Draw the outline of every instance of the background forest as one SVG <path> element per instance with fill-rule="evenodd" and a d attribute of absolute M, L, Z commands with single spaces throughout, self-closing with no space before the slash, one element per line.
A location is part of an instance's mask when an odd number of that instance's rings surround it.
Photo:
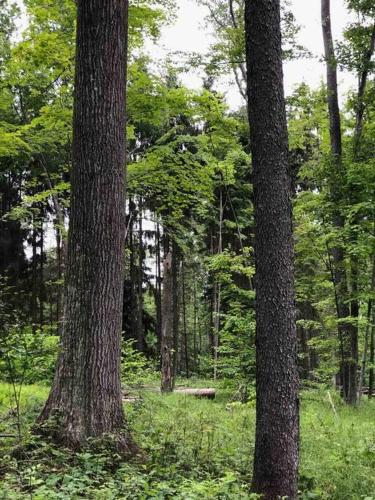
<path fill-rule="evenodd" d="M 160 66 L 147 54 L 151 41 L 156 43 L 164 26 L 173 22 L 178 12 L 174 1 L 138 0 L 130 3 L 127 104 L 127 167 L 125 269 L 122 329 L 122 377 L 128 426 L 148 456 L 146 463 L 122 463 L 110 447 L 94 442 L 78 455 L 33 436 L 30 429 L 47 396 L 54 372 L 63 316 L 63 294 L 69 214 L 76 6 L 73 0 L 24 0 L 23 6 L 0 0 L 0 447 L 0 498 L 182 498 L 259 498 L 248 492 L 254 444 L 255 398 L 254 228 L 252 171 L 246 103 L 244 0 L 198 0 L 208 8 L 207 27 L 215 37 L 208 55 L 171 53 Z M 301 437 L 300 498 L 375 499 L 375 408 L 374 404 L 375 334 L 375 86 L 374 78 L 375 6 L 371 0 L 345 0 L 353 18 L 333 52 L 325 52 L 328 74 L 337 68 L 354 75 L 359 85 L 340 97 L 339 134 L 332 140 L 332 89 L 329 78 L 315 89 L 302 82 L 286 99 L 290 166 L 293 185 L 298 362 L 302 400 Z M 298 26 L 287 2 L 282 5 L 283 56 L 285 60 L 310 58 L 308 51 L 298 43 Z M 243 106 L 233 111 L 218 88 L 221 76 L 230 74 L 243 99 Z M 163 330 L 173 345 L 170 378 L 163 376 L 161 388 L 173 394 L 159 395 Z M 200 90 L 184 87 L 181 75 L 197 67 L 203 76 Z M 215 388 L 215 400 L 199 399 L 178 392 L 185 388 Z M 20 443 L 29 442 L 26 452 Z M 20 29 L 21 8 L 24 28 Z"/>

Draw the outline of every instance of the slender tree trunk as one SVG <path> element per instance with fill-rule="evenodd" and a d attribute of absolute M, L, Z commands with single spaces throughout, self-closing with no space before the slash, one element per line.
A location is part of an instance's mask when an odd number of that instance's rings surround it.
<path fill-rule="evenodd" d="M 113 436 L 119 452 L 125 455 L 135 454 L 137 448 L 126 430 L 123 410 L 120 371 L 121 353 L 120 349 L 123 287 L 123 258 L 125 227 L 124 185 L 125 155 L 125 98 L 128 1 L 118 0 L 78 0 L 76 69 L 73 129 L 73 159 L 71 179 L 71 209 L 64 303 L 64 319 L 61 349 L 52 389 L 39 420 L 39 429 L 52 434 L 55 439 L 73 448 L 80 448 L 91 437 L 100 438 L 108 433 Z M 52 417 L 58 418 L 58 426 L 42 424 Z"/>
<path fill-rule="evenodd" d="M 161 339 L 162 321 L 161 298 L 161 263 L 160 240 L 160 227 L 158 222 L 156 225 L 156 284 L 155 282 L 156 290 L 155 298 L 156 306 L 156 332 L 157 340 L 158 352 L 160 352 L 161 346 Z"/>
<path fill-rule="evenodd" d="M 187 325 L 186 310 L 186 296 L 185 289 L 186 285 L 185 264 L 184 260 L 182 260 L 182 306 L 183 326 L 185 359 L 186 377 L 190 379 L 189 360 L 189 356 L 188 335 Z"/>
<path fill-rule="evenodd" d="M 375 316 L 374 309 L 373 307 L 372 320 L 370 339 L 370 352 L 369 361 L 371 368 L 370 366 L 369 375 L 369 390 L 368 395 L 369 399 L 371 399 L 374 393 L 374 386 L 375 378 L 374 374 L 375 352 Z"/>
<path fill-rule="evenodd" d="M 162 319 L 161 342 L 161 392 L 172 392 L 174 385 L 174 379 L 173 350 L 174 346 L 173 329 L 173 296 L 172 263 L 172 252 L 168 251 L 163 262 L 163 277 L 162 300 Z"/>
<path fill-rule="evenodd" d="M 311 370 L 310 365 L 310 355 L 308 343 L 308 330 L 302 326 L 298 326 L 297 330 L 300 343 L 300 351 L 303 356 L 301 363 L 301 378 L 307 380 L 309 379 L 310 371 Z"/>
<path fill-rule="evenodd" d="M 375 314 L 374 301 L 370 298 L 368 306 L 368 316 L 369 324 L 368 324 L 370 335 L 370 348 L 369 361 L 370 365 L 369 374 L 369 387 L 368 396 L 371 400 L 374 390 L 374 384 L 375 380 L 374 375 L 375 349 Z M 375 258 L 373 262 L 372 283 L 372 291 L 375 291 Z M 366 360 L 366 354 L 367 348 L 365 347 L 364 357 L 363 374 L 361 378 L 363 384 L 364 375 Z M 365 343 L 369 342 L 368 341 L 368 332 L 366 332 L 366 336 Z"/>
<path fill-rule="evenodd" d="M 366 366 L 369 343 L 370 331 L 372 327 L 371 322 L 373 301 L 369 298 L 367 308 L 367 322 L 366 326 L 364 342 L 364 346 L 362 356 L 361 370 L 360 374 L 358 392 L 358 401 L 360 401 L 362 394 L 363 387 L 365 378 Z M 372 293 L 375 291 L 375 259 L 373 259 L 372 272 L 371 287 L 370 289 Z"/>
<path fill-rule="evenodd" d="M 354 134 L 353 149 L 353 156 L 355 161 L 358 161 L 360 157 L 360 147 L 362 134 L 365 105 L 364 99 L 367 83 L 370 63 L 375 49 L 375 24 L 374 24 L 371 35 L 369 47 L 365 55 L 364 64 L 361 72 L 358 76 L 358 88 L 356 110 L 356 118 Z M 358 392 L 358 400 L 360 400 L 362 396 L 362 392 L 365 376 L 369 336 L 372 331 L 371 322 L 373 301 L 371 299 L 368 301 L 367 318 L 367 322 L 365 334 L 364 350 L 363 350 Z M 371 290 L 375 290 L 375 262 L 374 260 L 371 284 Z M 358 215 L 352 223 L 357 223 Z M 355 239 L 357 236 L 355 233 Z"/>
<path fill-rule="evenodd" d="M 294 287 L 292 219 L 291 199 L 292 191 L 288 160 L 288 140 L 283 85 L 283 76 L 281 52 L 280 11 L 280 0 L 247 0 L 245 9 L 246 47 L 248 71 L 248 101 L 253 171 L 255 219 L 256 299 L 256 388 L 257 392 L 255 453 L 254 458 L 253 490 L 268 499 L 275 499 L 286 496 L 291 499 L 297 499 L 298 452 L 299 436 L 299 410 L 296 325 Z"/>
<path fill-rule="evenodd" d="M 40 234 L 40 257 L 39 280 L 39 324 L 40 330 L 43 330 L 44 318 L 44 301 L 45 297 L 44 276 L 44 229 L 42 223 Z M 43 214 L 40 215 L 43 216 Z"/>
<path fill-rule="evenodd" d="M 214 380 L 218 379 L 217 378 L 218 352 L 219 343 L 220 325 L 221 303 L 221 283 L 215 279 L 214 292 L 214 346 L 213 350 L 214 354 Z M 222 238 L 223 214 L 223 196 L 222 189 L 220 189 L 219 200 L 219 228 L 217 253 L 221 254 L 223 249 Z"/>
<path fill-rule="evenodd" d="M 180 363 L 179 364 L 180 358 L 179 333 L 179 285 L 178 280 L 179 262 L 180 264 L 179 255 L 179 249 L 176 243 L 172 241 L 172 299 L 173 321 L 172 325 L 173 331 L 173 387 L 174 385 L 176 376 L 179 371 Z"/>
<path fill-rule="evenodd" d="M 143 258 L 144 254 L 143 245 L 143 233 L 142 222 L 143 213 L 142 198 L 140 198 L 139 203 L 139 213 L 138 244 L 138 259 L 137 300 L 137 348 L 140 352 L 144 352 L 144 347 L 143 316 Z"/>
<path fill-rule="evenodd" d="M 197 296 L 197 289 L 196 282 L 194 279 L 194 283 L 193 304 L 193 315 L 194 313 L 193 322 L 193 347 L 194 367 L 194 371 L 197 373 L 199 366 L 198 360 L 197 343 L 198 311 Z"/>
<path fill-rule="evenodd" d="M 360 153 L 360 145 L 362 134 L 364 113 L 365 111 L 365 104 L 364 99 L 367 83 L 369 70 L 369 66 L 375 49 L 375 23 L 372 30 L 370 41 L 370 44 L 364 58 L 364 63 L 362 71 L 359 75 L 358 82 L 358 88 L 356 108 L 356 118 L 354 135 L 353 148 L 353 155 L 356 160 Z"/>
<path fill-rule="evenodd" d="M 327 75 L 327 100 L 329 115 L 330 135 L 332 162 L 332 168 L 330 182 L 330 193 L 333 209 L 332 219 L 333 225 L 340 232 L 344 230 L 345 221 L 339 207 L 343 195 L 340 186 L 342 185 L 341 178 L 343 174 L 342 167 L 342 143 L 340 113 L 338 100 L 337 71 L 331 27 L 330 0 L 321 0 L 321 17 Z M 337 316 L 339 321 L 338 326 L 338 332 L 342 346 L 341 375 L 344 399 L 350 404 L 356 404 L 357 398 L 358 337 L 358 326 L 341 320 L 350 317 L 350 311 L 348 299 L 347 278 L 345 268 L 345 253 L 342 245 L 338 245 L 332 249 L 333 265 L 333 277 L 336 296 Z"/>
<path fill-rule="evenodd" d="M 137 318 L 138 314 L 137 289 L 137 276 L 135 260 L 136 258 L 134 228 L 134 224 L 136 209 L 135 204 L 129 196 L 129 213 L 128 236 L 127 240 L 130 252 L 129 261 L 129 269 L 130 289 L 131 293 L 130 302 L 131 313 L 129 317 L 129 336 L 135 341 L 137 341 Z"/>
<path fill-rule="evenodd" d="M 66 240 L 65 221 L 64 212 L 57 195 L 54 192 L 54 188 L 51 177 L 48 170 L 47 165 L 42 154 L 40 163 L 46 175 L 48 186 L 52 193 L 52 200 L 55 213 L 54 224 L 56 236 L 56 248 L 58 272 L 58 279 L 56 312 L 59 335 L 60 334 L 62 325 L 61 322 L 63 287 L 62 282 L 64 273 L 67 250 L 66 247 Z"/>
<path fill-rule="evenodd" d="M 37 329 L 38 305 L 37 301 L 38 293 L 37 267 L 37 235 L 36 224 L 33 220 L 32 239 L 32 284 L 31 305 L 32 332 L 35 333 Z"/>
<path fill-rule="evenodd" d="M 58 332 L 60 331 L 61 321 L 61 310 L 62 296 L 61 289 L 62 291 L 62 286 L 61 282 L 63 274 L 62 269 L 62 257 L 61 234 L 60 227 L 56 227 L 56 242 L 57 264 L 57 274 L 58 282 L 57 291 L 56 314 L 56 321 L 58 326 L 57 328 Z"/>

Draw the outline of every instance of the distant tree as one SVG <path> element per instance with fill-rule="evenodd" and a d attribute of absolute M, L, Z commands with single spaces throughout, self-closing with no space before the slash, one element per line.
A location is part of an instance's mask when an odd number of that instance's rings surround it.
<path fill-rule="evenodd" d="M 66 275 L 64 314 L 60 354 L 50 395 L 39 419 L 40 428 L 52 433 L 55 439 L 73 448 L 79 448 L 90 437 L 101 437 L 107 433 L 114 434 L 119 451 L 126 454 L 134 454 L 137 448 L 125 429 L 120 377 L 120 356 L 125 220 L 124 174 L 125 158 L 125 94 L 127 47 L 127 24 L 128 2 L 121 0 L 94 0 L 90 2 L 78 0 L 75 93 L 73 128 L 73 161 L 71 177 L 71 208 Z M 57 420 L 53 430 L 48 423 L 54 416 Z"/>
<path fill-rule="evenodd" d="M 344 184 L 342 180 L 344 176 L 341 124 L 338 96 L 337 77 L 337 68 L 331 26 L 330 0 L 321 0 L 321 17 L 327 76 L 327 100 L 329 119 L 329 126 L 331 153 L 331 169 L 329 181 L 332 206 L 332 222 L 339 235 L 345 227 L 345 218 L 342 212 L 341 206 Z M 341 382 L 343 390 L 343 396 L 348 403 L 355 404 L 357 400 L 358 343 L 358 325 L 359 306 L 357 300 L 349 302 L 348 297 L 348 279 L 345 266 L 345 252 L 344 245 L 338 241 L 332 250 L 333 270 L 333 275 L 338 323 L 338 333 L 340 341 L 341 357 Z M 357 263 L 352 260 L 352 272 L 357 273 Z M 352 312 L 355 322 L 347 321 Z M 357 288 L 357 278 L 351 282 Z"/>
<path fill-rule="evenodd" d="M 289 171 L 287 124 L 284 99 L 280 21 L 280 4 L 278 0 L 247 0 L 245 13 L 249 119 L 251 135 L 254 193 L 256 284 L 256 384 L 257 395 L 256 416 L 256 434 L 253 481 L 253 490 L 269 500 L 287 496 L 292 499 L 297 498 L 298 448 L 299 436 L 299 413 L 296 326 L 294 296 L 292 218 L 291 205 L 291 179 Z"/>
<path fill-rule="evenodd" d="M 173 313 L 172 264 L 173 255 L 169 250 L 163 261 L 163 278 L 162 301 L 162 317 L 161 340 L 161 392 L 172 392 L 174 385 L 174 354 L 173 321 Z"/>

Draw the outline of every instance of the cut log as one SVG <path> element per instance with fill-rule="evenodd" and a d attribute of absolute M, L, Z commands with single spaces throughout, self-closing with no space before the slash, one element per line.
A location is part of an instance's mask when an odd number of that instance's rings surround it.
<path fill-rule="evenodd" d="M 177 388 L 174 392 L 176 393 L 190 395 L 202 398 L 214 399 L 216 391 L 212 388 Z"/>

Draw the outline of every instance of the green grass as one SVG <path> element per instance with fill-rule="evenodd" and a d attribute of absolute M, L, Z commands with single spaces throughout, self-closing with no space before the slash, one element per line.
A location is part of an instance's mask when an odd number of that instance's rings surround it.
<path fill-rule="evenodd" d="M 86 498 L 101 499 L 182 499 L 186 500 L 211 499 L 251 499 L 248 489 L 251 478 L 255 413 L 254 404 L 228 403 L 232 389 L 222 382 L 215 383 L 218 397 L 212 401 L 179 394 L 161 395 L 151 390 L 138 390 L 141 399 L 135 403 L 126 405 L 127 418 L 134 437 L 147 453 L 149 459 L 143 464 L 120 464 L 111 453 L 86 450 L 75 455 L 38 441 L 36 449 L 18 461 L 13 458 L 4 458 L 0 464 L 0 499 L 32 498 L 37 500 Z M 346 500 L 375 498 L 375 404 L 364 401 L 359 409 L 345 407 L 333 393 L 335 413 L 325 391 L 302 392 L 300 486 L 302 499 L 312 498 Z M 25 386 L 21 394 L 22 429 L 24 433 L 35 418 L 48 392 L 44 386 Z M 9 431 L 14 423 L 12 387 L 0 383 L 0 406 L 1 432 Z M 191 386 L 213 386 L 212 382 L 195 380 Z M 1 440 L 4 454 L 11 448 L 11 440 Z"/>

